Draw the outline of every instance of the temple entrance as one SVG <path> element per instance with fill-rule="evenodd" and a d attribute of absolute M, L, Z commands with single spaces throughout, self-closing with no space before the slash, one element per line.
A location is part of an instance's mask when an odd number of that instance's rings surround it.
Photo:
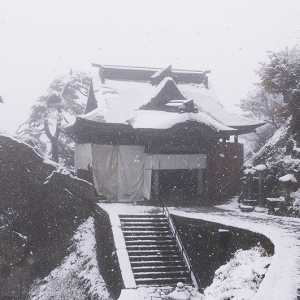
<path fill-rule="evenodd" d="M 169 202 L 173 203 L 187 201 L 192 201 L 199 198 L 203 197 L 203 193 L 204 189 L 203 187 L 204 183 L 203 176 L 203 169 L 174 169 L 172 170 L 159 170 L 155 176 L 158 176 L 159 178 L 158 188 L 156 192 L 157 196 L 164 199 Z M 156 182 L 153 179 L 152 182 Z"/>

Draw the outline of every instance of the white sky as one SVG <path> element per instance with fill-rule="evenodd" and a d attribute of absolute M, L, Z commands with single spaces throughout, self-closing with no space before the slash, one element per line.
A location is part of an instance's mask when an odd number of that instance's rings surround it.
<path fill-rule="evenodd" d="M 51 81 L 57 76 L 68 72 L 70 68 L 97 73 L 96 69 L 91 67 L 91 62 L 132 66 L 164 67 L 171 65 L 175 68 L 203 70 L 211 70 L 209 77 L 222 103 L 231 110 L 235 109 L 234 105 L 253 88 L 253 83 L 259 81 L 253 71 L 259 67 L 258 63 L 267 59 L 267 50 L 276 51 L 298 44 L 300 36 L 300 0 L 146 0 L 0 0 L 0 94 L 5 102 L 0 108 L 0 129 L 12 133 L 27 119 L 30 108 L 39 96 L 45 93 Z"/>

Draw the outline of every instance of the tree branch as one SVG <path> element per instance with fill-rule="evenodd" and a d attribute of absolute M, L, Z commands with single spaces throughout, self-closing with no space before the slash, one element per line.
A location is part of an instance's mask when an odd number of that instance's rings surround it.
<path fill-rule="evenodd" d="M 85 107 L 76 102 L 73 102 L 81 108 L 84 109 Z M 69 101 L 71 100 L 65 97 L 66 96 L 61 95 L 62 98 Z M 72 99 L 72 101 L 73 101 L 73 100 Z"/>
<path fill-rule="evenodd" d="M 61 122 L 58 122 L 56 125 L 56 130 L 54 136 L 57 140 L 61 131 L 60 126 L 61 126 Z"/>
<path fill-rule="evenodd" d="M 45 119 L 44 124 L 45 133 L 49 140 L 52 141 L 54 140 L 54 136 L 51 134 L 49 126 L 48 120 L 46 120 Z"/>
<path fill-rule="evenodd" d="M 70 85 L 71 87 L 81 93 L 83 96 L 88 97 L 88 94 L 83 93 L 81 90 L 75 87 L 71 84 Z"/>
<path fill-rule="evenodd" d="M 24 125 L 29 122 L 27 121 L 29 120 L 26 121 L 20 125 L 19 126 L 16 131 L 15 133 L 17 134 L 21 133 L 19 131 L 23 125 Z"/>

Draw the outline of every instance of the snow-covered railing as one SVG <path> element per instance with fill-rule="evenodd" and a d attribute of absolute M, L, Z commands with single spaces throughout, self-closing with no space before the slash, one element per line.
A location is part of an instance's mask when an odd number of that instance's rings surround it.
<path fill-rule="evenodd" d="M 163 211 L 167 218 L 172 232 L 175 238 L 177 244 L 180 250 L 182 256 L 189 271 L 191 279 L 192 279 L 193 286 L 198 290 L 199 288 L 200 281 L 198 277 L 196 277 L 196 275 L 192 269 L 192 266 L 189 258 L 183 244 L 181 239 L 179 235 L 175 225 L 170 214 L 168 209 L 164 201 L 162 199 L 163 207 Z"/>

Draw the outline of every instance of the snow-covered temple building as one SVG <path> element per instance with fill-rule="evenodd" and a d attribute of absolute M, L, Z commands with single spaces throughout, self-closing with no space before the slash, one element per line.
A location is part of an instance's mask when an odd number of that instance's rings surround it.
<path fill-rule="evenodd" d="M 99 74 L 92 78 L 88 100 L 84 114 L 77 117 L 74 123 L 66 128 L 67 133 L 72 135 L 76 142 L 75 155 L 75 167 L 84 172 L 92 172 L 94 183 L 97 193 L 112 201 L 122 202 L 143 201 L 162 198 L 181 201 L 187 200 L 206 201 L 221 199 L 229 188 L 236 184 L 243 161 L 243 145 L 238 143 L 238 135 L 250 132 L 264 124 L 235 114 L 226 112 L 220 103 L 207 77 L 208 71 L 171 70 L 171 66 L 165 69 L 112 66 L 92 64 L 99 69 Z"/>

